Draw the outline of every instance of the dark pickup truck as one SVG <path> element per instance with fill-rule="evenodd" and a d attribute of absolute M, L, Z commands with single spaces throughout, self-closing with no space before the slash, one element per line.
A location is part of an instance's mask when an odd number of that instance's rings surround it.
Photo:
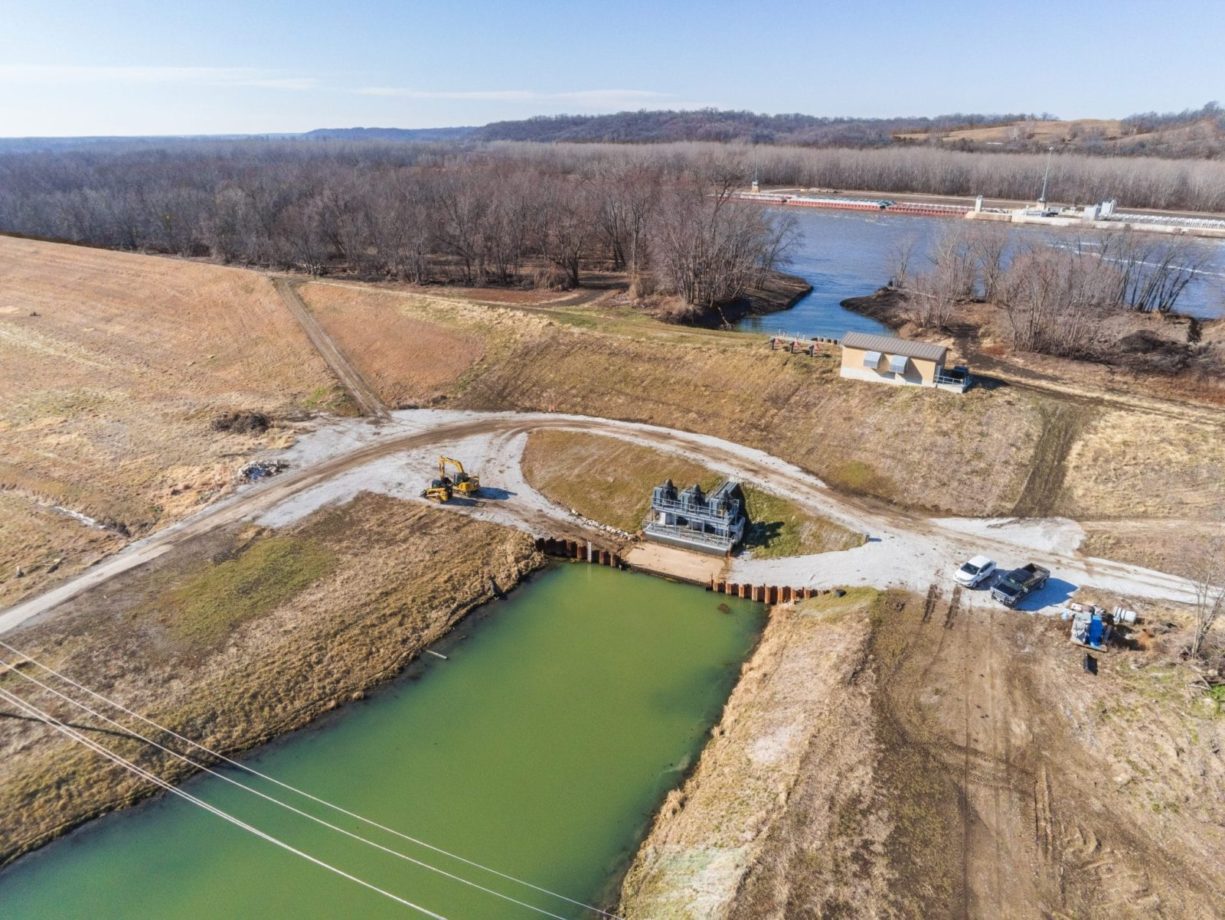
<path fill-rule="evenodd" d="M 1045 584 L 1050 575 L 1049 569 L 1030 563 L 1023 567 L 1009 571 L 998 579 L 991 591 L 993 597 L 1008 607 L 1013 607 L 1028 595 Z"/>

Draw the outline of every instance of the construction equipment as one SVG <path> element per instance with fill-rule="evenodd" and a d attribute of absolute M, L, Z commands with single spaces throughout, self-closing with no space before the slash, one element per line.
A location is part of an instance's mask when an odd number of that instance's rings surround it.
<path fill-rule="evenodd" d="M 1105 651 L 1112 630 L 1097 607 L 1076 611 L 1073 617 L 1070 640 L 1075 644 L 1097 651 Z"/>
<path fill-rule="evenodd" d="M 481 488 L 479 478 L 466 472 L 462 463 L 458 460 L 440 455 L 439 460 L 439 476 L 442 481 L 448 483 L 451 489 L 455 492 L 466 497 L 470 497 L 478 494 Z M 448 475 L 448 467 L 455 469 L 454 475 Z"/>
<path fill-rule="evenodd" d="M 432 480 L 429 486 L 421 492 L 421 497 L 441 503 L 445 503 L 451 500 L 453 496 L 452 486 L 449 479 L 443 478 Z"/>

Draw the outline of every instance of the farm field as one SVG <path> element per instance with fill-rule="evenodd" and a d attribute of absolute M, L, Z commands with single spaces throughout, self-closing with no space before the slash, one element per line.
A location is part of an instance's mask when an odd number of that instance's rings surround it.
<path fill-rule="evenodd" d="M 282 423 L 315 410 L 343 409 L 343 396 L 266 278 L 255 272 L 183 261 L 0 237 L 0 486 L 8 513 L 45 520 L 34 530 L 0 522 L 0 602 L 10 602 L 90 562 L 100 538 L 95 528 L 69 517 L 47 522 L 45 508 L 55 505 L 97 521 L 119 536 L 135 536 L 174 520 L 229 489 L 244 458 L 256 450 L 286 443 L 289 436 Z M 275 424 L 258 434 L 217 431 L 212 426 L 216 416 L 243 412 L 265 413 Z"/>

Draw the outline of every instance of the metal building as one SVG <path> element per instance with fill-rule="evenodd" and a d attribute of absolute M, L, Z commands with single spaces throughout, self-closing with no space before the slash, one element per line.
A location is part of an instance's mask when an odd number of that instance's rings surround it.
<path fill-rule="evenodd" d="M 840 342 L 842 350 L 841 377 L 902 385 L 939 387 L 961 391 L 966 388 L 968 377 L 960 368 L 955 374 L 945 370 L 945 364 L 948 348 L 937 344 L 858 332 L 848 332 Z"/>
<path fill-rule="evenodd" d="M 743 539 L 746 523 L 744 494 L 739 483 L 732 480 L 725 481 L 708 496 L 697 484 L 679 491 L 670 479 L 653 490 L 650 515 L 644 525 L 644 535 L 651 540 L 709 553 L 727 554 Z"/>

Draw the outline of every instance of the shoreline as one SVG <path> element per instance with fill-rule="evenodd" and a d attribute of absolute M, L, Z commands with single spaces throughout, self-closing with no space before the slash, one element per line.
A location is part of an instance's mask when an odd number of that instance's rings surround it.
<path fill-rule="evenodd" d="M 787 805 L 799 781 L 820 721 L 832 707 L 855 712 L 868 722 L 867 699 L 855 689 L 856 676 L 865 666 L 865 651 L 871 638 L 867 611 L 878 595 L 874 589 L 858 589 L 846 595 L 771 607 L 763 630 L 696 762 L 653 814 L 646 833 L 624 876 L 615 913 L 628 919 L 661 916 L 696 917 L 729 916 L 741 900 L 746 880 L 756 872 L 769 837 L 786 815 Z"/>
<path fill-rule="evenodd" d="M 761 316 L 788 310 L 813 291 L 812 285 L 800 276 L 773 270 L 760 285 L 749 289 L 739 298 L 729 303 L 711 308 L 704 308 L 694 316 L 681 321 L 676 324 L 709 329 L 731 329 L 747 316 Z"/>
<path fill-rule="evenodd" d="M 231 759 L 265 745 L 278 743 L 402 677 L 422 658 L 425 650 L 452 634 L 457 627 L 527 581 L 549 563 L 526 534 L 508 529 L 501 544 L 504 558 L 492 561 L 499 592 L 495 594 L 484 566 L 476 566 L 468 583 L 452 596 L 450 607 L 435 623 L 427 616 L 415 617 L 390 609 L 372 612 L 360 624 L 369 632 L 379 633 L 384 655 L 364 655 L 351 643 L 339 642 L 326 630 L 314 635 L 294 634 L 295 651 L 309 658 L 350 647 L 353 667 L 333 668 L 319 677 L 325 686 L 302 682 L 286 698 L 267 664 L 285 650 L 277 647 L 250 654 L 239 663 L 240 669 L 252 668 L 267 679 L 243 683 L 240 688 L 247 696 L 262 691 L 268 699 L 264 722 L 246 721 L 241 710 L 217 713 L 235 724 L 216 723 L 201 731 L 192 731 L 190 715 L 176 721 L 146 706 L 147 716 L 199 741 L 203 745 Z M 98 786 L 98 775 L 106 771 L 75 772 L 71 760 L 38 775 L 39 762 L 11 778 L 10 786 L 24 780 L 30 786 L 25 795 L 38 795 L 50 785 L 57 790 L 41 828 L 35 828 L 25 840 L 14 839 L 20 824 L 5 829 L 5 845 L 0 851 L 0 874 L 26 856 L 103 816 L 141 804 L 165 791 L 121 771 L 119 781 Z M 166 755 L 164 760 L 147 767 L 176 787 L 203 773 L 202 769 Z M 189 691 L 207 695 L 210 686 L 204 662 Z M 278 616 L 273 612 L 245 625 L 258 628 Z M 62 618 L 50 624 L 30 624 L 30 633 L 62 623 Z M 197 758 L 204 766 L 215 767 L 218 761 L 204 754 Z M 42 661 L 52 657 L 46 649 L 29 652 Z M 66 788 L 74 791 L 66 804 L 58 792 Z M 138 709 L 130 699 L 119 701 Z"/>
<path fill-rule="evenodd" d="M 901 292 L 884 285 L 871 294 L 847 298 L 841 301 L 839 305 L 849 311 L 881 323 L 891 330 L 896 331 L 906 325 L 906 319 L 899 314 L 902 298 Z"/>

